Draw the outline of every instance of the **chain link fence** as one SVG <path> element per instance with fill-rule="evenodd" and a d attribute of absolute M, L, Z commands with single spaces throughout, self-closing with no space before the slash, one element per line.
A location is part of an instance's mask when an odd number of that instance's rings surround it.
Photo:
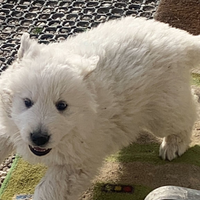
<path fill-rule="evenodd" d="M 13 61 L 16 57 L 17 51 L 19 47 L 20 39 L 23 32 L 29 32 L 32 38 L 37 39 L 41 43 L 46 43 L 58 41 L 66 39 L 69 35 L 73 35 L 85 31 L 90 28 L 95 27 L 99 24 L 108 20 L 111 20 L 130 15 L 135 16 L 139 16 L 148 18 L 152 18 L 158 4 L 158 0 L 111 0 L 105 1 L 101 0 L 97 1 L 79 0 L 0 0 L 0 71 L 5 70 Z"/>

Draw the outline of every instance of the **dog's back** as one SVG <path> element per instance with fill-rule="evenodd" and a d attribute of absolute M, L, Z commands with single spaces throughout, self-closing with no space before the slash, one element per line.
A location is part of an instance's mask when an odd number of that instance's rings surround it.
<path fill-rule="evenodd" d="M 184 31 L 170 27 L 166 24 L 160 23 L 153 20 L 135 19 L 130 17 L 117 21 L 111 21 L 101 25 L 96 29 L 81 34 L 76 37 L 69 39 L 66 43 L 60 44 L 64 48 L 69 48 L 74 53 L 88 57 L 97 55 L 101 58 L 96 68 L 86 81 L 91 82 L 96 88 L 99 111 L 101 116 L 108 116 L 114 119 L 122 130 L 121 134 L 127 134 L 128 137 L 134 139 L 141 127 L 145 128 L 159 137 L 164 137 L 168 135 L 176 135 L 181 133 L 185 139 L 184 143 L 181 135 L 179 142 L 184 144 L 180 149 L 171 151 L 178 151 L 179 156 L 183 153 L 187 147 L 190 135 L 196 117 L 195 106 L 191 95 L 190 84 L 190 68 L 199 66 L 200 60 L 200 37 L 191 35 Z M 175 156 L 174 152 L 168 154 L 165 152 L 160 155 L 171 160 Z M 115 137 L 122 138 L 123 136 L 118 135 Z M 113 132 L 118 132 L 114 129 Z"/>

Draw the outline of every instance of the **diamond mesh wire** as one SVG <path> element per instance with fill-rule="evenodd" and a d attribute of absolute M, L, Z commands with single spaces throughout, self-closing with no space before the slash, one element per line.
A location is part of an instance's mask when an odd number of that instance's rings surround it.
<path fill-rule="evenodd" d="M 41 43 L 46 43 L 63 40 L 67 38 L 70 35 L 76 34 L 97 26 L 98 24 L 109 20 L 131 15 L 152 18 L 158 4 L 159 0 L 106 0 L 93 1 L 83 0 L 0 0 L 0 72 L 6 69 L 13 61 L 16 57 L 17 51 L 19 47 L 20 38 L 22 33 L 26 32 L 30 33 L 31 37 L 37 39 Z"/>

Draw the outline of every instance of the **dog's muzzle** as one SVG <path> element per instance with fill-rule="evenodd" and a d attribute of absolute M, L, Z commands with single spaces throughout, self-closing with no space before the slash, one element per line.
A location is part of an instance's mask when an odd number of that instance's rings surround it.
<path fill-rule="evenodd" d="M 30 149 L 32 153 L 38 156 L 43 156 L 49 153 L 52 150 L 49 148 L 44 148 L 45 145 L 49 142 L 50 136 L 46 131 L 41 131 L 41 129 L 38 129 L 37 131 L 30 133 L 30 139 L 33 145 L 29 145 L 29 149 Z"/>

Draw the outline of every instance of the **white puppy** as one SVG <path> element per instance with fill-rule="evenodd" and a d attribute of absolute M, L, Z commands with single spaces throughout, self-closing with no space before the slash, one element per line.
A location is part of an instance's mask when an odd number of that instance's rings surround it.
<path fill-rule="evenodd" d="M 177 156 L 183 154 L 189 146 L 192 128 L 195 120 L 196 114 L 190 87 L 190 68 L 196 66 L 200 63 L 200 37 L 188 34 L 187 32 L 172 28 L 165 24 L 151 20 L 139 19 L 128 17 L 120 20 L 107 22 L 94 29 L 70 38 L 66 42 L 43 45 L 29 39 L 29 35 L 25 33 L 22 37 L 17 61 L 0 76 L 0 115 L 0 163 L 13 150 L 32 163 L 42 162 L 48 166 L 48 170 L 41 182 L 36 188 L 34 195 L 34 200 L 77 200 L 79 195 L 89 186 L 90 181 L 95 175 L 105 156 L 128 145 L 137 138 L 141 130 L 145 129 L 159 137 L 164 137 L 160 150 L 160 156 L 164 159 L 172 160 Z"/>

